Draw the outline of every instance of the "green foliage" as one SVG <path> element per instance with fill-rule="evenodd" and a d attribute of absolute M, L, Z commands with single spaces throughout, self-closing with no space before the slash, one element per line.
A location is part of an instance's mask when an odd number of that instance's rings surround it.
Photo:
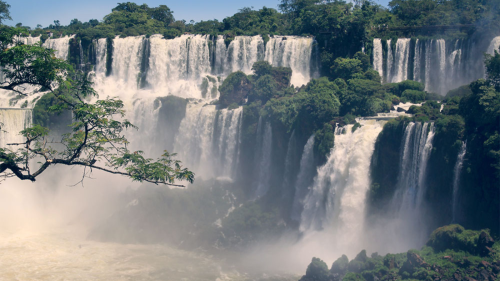
<path fill-rule="evenodd" d="M 12 20 L 11 16 L 10 18 L 10 13 L 9 11 L 10 5 L 4 1 L 0 1 L 0 23 L 1 25 L 4 20 Z"/>
<path fill-rule="evenodd" d="M 299 280 L 302 281 L 327 281 L 329 280 L 328 276 L 329 272 L 328 273 L 328 268 L 325 262 L 318 258 L 313 258 L 306 271 L 306 275 L 305 275 Z"/>
<path fill-rule="evenodd" d="M 431 236 L 428 243 L 433 247 L 426 246 L 419 251 L 410 249 L 407 253 L 391 254 L 380 256 L 375 253 L 369 258 L 364 250 L 357 255 L 355 259 L 348 262 L 347 256 L 343 256 L 334 262 L 328 275 L 313 275 L 322 277 L 314 279 L 305 279 L 310 277 L 314 274 L 307 274 L 300 280 L 400 280 L 404 279 L 415 280 L 444 280 L 473 278 L 477 278 L 481 275 L 491 279 L 495 278 L 493 272 L 498 272 L 498 254 L 495 249 L 500 249 L 500 243 L 492 240 L 487 230 L 479 231 L 466 230 L 458 225 L 450 225 L 436 229 Z M 324 272 L 320 259 L 314 259 L 308 268 L 317 269 L 313 272 Z"/>
<path fill-rule="evenodd" d="M 500 55 L 498 51 L 494 49 L 494 55 L 485 54 L 485 64 L 488 80 L 495 86 L 497 91 L 500 91 Z"/>
<path fill-rule="evenodd" d="M 258 202 L 249 202 L 237 208 L 222 220 L 222 231 L 230 244 L 234 244 L 247 243 L 258 240 L 261 237 L 268 237 L 272 235 L 280 234 L 283 229 L 283 226 L 279 224 L 280 220 L 280 217 L 277 209 L 267 210 L 262 207 Z"/>
<path fill-rule="evenodd" d="M 402 98 L 407 100 L 413 103 L 419 103 L 425 100 L 426 96 L 425 92 L 421 91 L 406 89 L 401 95 Z"/>
<path fill-rule="evenodd" d="M 252 86 L 249 80 L 243 72 L 239 71 L 230 74 L 219 88 L 220 96 L 219 101 L 221 105 L 226 106 L 233 103 L 241 104 L 248 96 L 252 88 Z"/>
<path fill-rule="evenodd" d="M 325 163 L 326 159 L 334 145 L 334 138 L 335 138 L 333 126 L 325 122 L 322 129 L 315 132 L 314 148 L 314 154 L 317 159 L 318 163 Z"/>
<path fill-rule="evenodd" d="M 253 100 L 258 99 L 265 103 L 275 95 L 277 94 L 277 85 L 276 81 L 271 75 L 267 74 L 268 75 L 260 76 L 258 79 L 254 84 L 252 95 Z"/>
<path fill-rule="evenodd" d="M 256 77 L 258 78 L 265 75 L 271 75 L 273 66 L 266 61 L 258 61 L 253 64 L 252 69 Z"/>
<path fill-rule="evenodd" d="M 348 256 L 343 255 L 339 258 L 333 263 L 331 268 L 330 271 L 333 274 L 338 274 L 343 275 L 347 273 L 349 261 L 347 257 Z"/>

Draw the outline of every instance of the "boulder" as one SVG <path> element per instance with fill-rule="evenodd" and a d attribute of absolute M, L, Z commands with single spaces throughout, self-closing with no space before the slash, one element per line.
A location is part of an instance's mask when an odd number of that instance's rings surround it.
<path fill-rule="evenodd" d="M 402 109 L 404 108 L 398 107 L 397 108 L 397 112 L 405 112 L 406 114 L 406 110 Z"/>
<path fill-rule="evenodd" d="M 428 268 L 429 266 L 424 260 L 424 259 L 417 254 L 411 251 L 407 251 L 407 259 L 404 263 L 400 271 L 400 274 L 405 271 L 411 274 L 415 272 L 417 268 L 422 268 L 420 267 Z"/>

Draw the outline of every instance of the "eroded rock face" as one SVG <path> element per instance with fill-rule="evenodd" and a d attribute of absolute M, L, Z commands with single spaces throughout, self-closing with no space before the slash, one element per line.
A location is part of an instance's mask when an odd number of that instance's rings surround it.
<path fill-rule="evenodd" d="M 493 246 L 494 242 L 494 241 L 489 234 L 484 231 L 482 231 L 478 238 L 477 243 L 477 248 L 478 254 L 482 255 L 480 256 L 485 256 L 489 255 L 492 251 L 491 247 Z"/>
<path fill-rule="evenodd" d="M 408 251 L 407 254 L 407 260 L 403 265 L 400 271 L 400 272 L 404 272 L 405 271 L 411 274 L 413 274 L 416 270 L 416 269 L 421 267 L 428 268 L 429 266 L 424 260 L 424 259 L 417 254 L 410 251 Z"/>

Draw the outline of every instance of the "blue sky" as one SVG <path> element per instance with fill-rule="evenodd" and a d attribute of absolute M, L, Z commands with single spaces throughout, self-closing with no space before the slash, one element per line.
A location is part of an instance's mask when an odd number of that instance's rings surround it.
<path fill-rule="evenodd" d="M 93 19 L 101 20 L 107 14 L 116 6 L 118 2 L 127 2 L 127 0 L 87 0 L 82 1 L 60 0 L 3 0 L 11 5 L 10 12 L 13 20 L 4 22 L 12 26 L 19 22 L 26 26 L 36 27 L 37 23 L 45 27 L 53 23 L 54 20 L 60 20 L 61 24 L 65 25 L 69 24 L 70 20 L 76 18 L 83 22 Z M 217 0 L 213 1 L 201 0 L 178 0 L 174 1 L 170 0 L 128 0 L 140 4 L 145 3 L 152 7 L 164 4 L 174 11 L 174 17 L 177 19 L 192 20 L 196 21 L 214 19 L 221 20 L 226 17 L 232 15 L 242 8 L 253 6 L 255 10 L 264 7 L 276 8 L 280 1 L 278 0 Z M 378 4 L 387 5 L 389 0 L 375 0 Z"/>

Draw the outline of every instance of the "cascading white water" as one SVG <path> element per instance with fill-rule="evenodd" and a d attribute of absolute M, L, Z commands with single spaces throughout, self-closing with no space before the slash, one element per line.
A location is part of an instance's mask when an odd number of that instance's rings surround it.
<path fill-rule="evenodd" d="M 218 173 L 218 177 L 233 179 L 235 175 L 235 164 L 238 160 L 239 152 L 239 145 L 241 141 L 241 130 L 243 107 L 232 110 L 224 109 L 219 111 L 218 122 L 219 134 L 218 147 L 220 166 L 220 170 Z"/>
<path fill-rule="evenodd" d="M 408 63 L 409 59 L 410 39 L 406 38 L 399 38 L 396 43 L 396 47 L 395 51 L 394 62 L 395 67 L 391 74 L 389 71 L 388 74 L 390 73 L 391 75 L 388 80 L 393 83 L 401 82 L 402 81 L 407 80 Z"/>
<path fill-rule="evenodd" d="M 387 40 L 387 56 L 382 58 L 382 62 L 386 62 L 387 67 L 383 77 L 383 82 L 399 82 L 408 79 L 412 79 L 424 83 L 426 91 L 445 95 L 448 91 L 469 83 L 484 76 L 484 69 L 482 53 L 486 52 L 492 54 L 494 49 L 500 48 L 500 36 L 494 38 L 487 49 L 483 43 L 477 42 L 472 39 L 449 41 L 443 39 L 415 40 L 414 53 L 410 52 L 411 40 L 406 38 L 398 38 L 394 49 L 391 48 L 391 40 Z M 374 69 L 380 69 L 379 53 L 381 46 L 380 39 L 375 38 L 373 42 L 373 57 Z M 413 63 L 413 76 L 408 71 L 410 59 Z"/>
<path fill-rule="evenodd" d="M 433 123 L 415 123 L 411 122 L 406 127 L 403 139 L 400 156 L 400 170 L 396 187 L 396 190 L 391 203 L 392 207 L 392 211 L 395 215 L 395 219 L 399 222 L 395 226 L 403 237 L 415 237 L 415 241 L 416 245 L 423 242 L 427 234 L 423 214 L 425 208 L 423 200 L 426 190 L 426 169 L 432 148 L 432 143 L 434 135 L 434 128 Z"/>
<path fill-rule="evenodd" d="M 495 50 L 496 51 L 499 52 L 500 44 L 500 36 L 496 36 L 498 37 L 493 38 L 491 42 L 488 47 L 487 53 L 491 55 L 493 55 Z"/>
<path fill-rule="evenodd" d="M 269 62 L 272 66 L 290 67 L 292 70 L 291 85 L 300 86 L 308 83 L 311 78 L 311 64 L 313 52 L 313 38 L 308 37 L 288 36 L 275 36 L 267 42 L 266 47 L 265 60 Z"/>
<path fill-rule="evenodd" d="M 55 52 L 55 56 L 60 59 L 64 59 L 66 60 L 68 59 L 69 49 L 69 42 L 73 37 L 74 39 L 74 35 L 70 36 L 65 36 L 60 38 L 54 39 L 47 39 L 42 45 L 46 48 L 53 49 Z"/>
<path fill-rule="evenodd" d="M 19 133 L 23 130 L 31 125 L 32 119 L 32 111 L 29 109 L 0 109 L 0 124 L 1 128 L 0 133 L 0 147 L 5 148 L 12 150 L 16 150 L 20 147 L 16 146 L 10 146 L 6 144 L 14 143 L 21 143 L 25 141 L 23 136 Z"/>
<path fill-rule="evenodd" d="M 460 150 L 459 151 L 456 162 L 454 168 L 453 192 L 452 195 L 452 223 L 457 223 L 459 210 L 458 201 L 459 194 L 460 188 L 460 176 L 463 164 L 465 153 L 466 155 L 466 144 L 467 143 L 463 142 Z"/>
<path fill-rule="evenodd" d="M 284 168 L 284 173 L 282 183 L 282 195 L 284 196 L 289 193 L 288 192 L 293 183 L 292 175 L 293 171 L 293 166 L 296 161 L 295 149 L 296 143 L 295 130 L 293 130 L 291 135 L 290 136 L 287 147 L 287 152 L 285 157 Z"/>
<path fill-rule="evenodd" d="M 24 37 L 20 36 L 16 36 L 13 38 L 15 38 L 14 40 L 20 43 L 28 45 L 33 45 L 40 42 L 41 40 L 41 36 L 34 37 L 30 36 Z"/>
<path fill-rule="evenodd" d="M 357 120 L 363 126 L 352 132 L 353 124 L 336 130 L 335 143 L 326 163 L 317 170 L 317 175 L 305 199 L 301 218 L 300 229 L 303 233 L 322 229 L 344 245 L 351 246 L 359 242 L 364 223 L 366 194 L 370 186 L 370 163 L 377 137 L 382 130 L 385 121 L 367 120 Z"/>
<path fill-rule="evenodd" d="M 104 39 L 98 39 L 96 42 L 96 65 L 95 69 L 96 75 L 105 75 L 106 73 L 107 50 L 107 39 L 103 38 Z"/>
<path fill-rule="evenodd" d="M 313 152 L 315 135 L 313 134 L 308 140 L 304 147 L 303 152 L 301 157 L 299 170 L 295 184 L 295 191 L 291 214 L 291 218 L 296 221 L 300 221 L 301 212 L 302 212 L 303 201 L 307 193 L 308 189 L 308 185 L 312 182 L 314 175 L 315 170 L 314 161 L 314 150 Z"/>
<path fill-rule="evenodd" d="M 392 48 L 391 39 L 387 40 L 387 53 L 386 72 L 385 77 L 386 77 L 385 81 L 390 82 L 388 83 L 392 82 L 393 68 L 393 52 Z"/>
<path fill-rule="evenodd" d="M 154 91 L 161 95 L 174 95 L 189 98 L 201 98 L 199 86 L 201 78 L 211 74 L 208 41 L 209 37 L 205 35 L 186 35 L 168 40 L 163 39 L 160 35 L 150 36 L 150 46 L 149 69 L 146 81 L 150 84 Z"/>
<path fill-rule="evenodd" d="M 255 195 L 256 199 L 265 195 L 269 189 L 270 185 L 271 170 L 271 166 L 272 138 L 272 128 L 270 123 L 266 122 L 263 127 L 260 128 L 262 133 L 261 147 L 259 149 L 259 155 L 257 163 L 258 171 L 258 175 L 256 187 Z"/>
<path fill-rule="evenodd" d="M 381 39 L 380 39 L 375 38 L 373 42 L 373 62 L 374 70 L 378 71 L 379 75 L 383 78 L 384 77 L 383 66 L 383 53 Z"/>
<path fill-rule="evenodd" d="M 219 177 L 233 180 L 235 170 L 235 165 L 239 151 L 240 135 L 242 111 L 242 107 L 232 110 L 222 109 L 217 115 L 216 106 L 190 103 L 187 107 L 185 118 L 181 122 L 180 128 L 175 140 L 174 151 L 178 153 L 179 158 L 183 161 L 184 165 L 189 167 L 198 176 L 205 179 Z M 215 162 L 220 165 L 214 165 Z"/>
<path fill-rule="evenodd" d="M 258 61 L 264 60 L 264 42 L 261 36 L 256 35 L 252 37 L 244 36 L 237 36 L 230 44 L 228 48 L 228 55 L 230 63 L 227 68 L 225 72 L 228 74 L 232 72 L 239 71 L 244 72 L 248 74 L 253 73 L 251 69 L 254 63 Z"/>

